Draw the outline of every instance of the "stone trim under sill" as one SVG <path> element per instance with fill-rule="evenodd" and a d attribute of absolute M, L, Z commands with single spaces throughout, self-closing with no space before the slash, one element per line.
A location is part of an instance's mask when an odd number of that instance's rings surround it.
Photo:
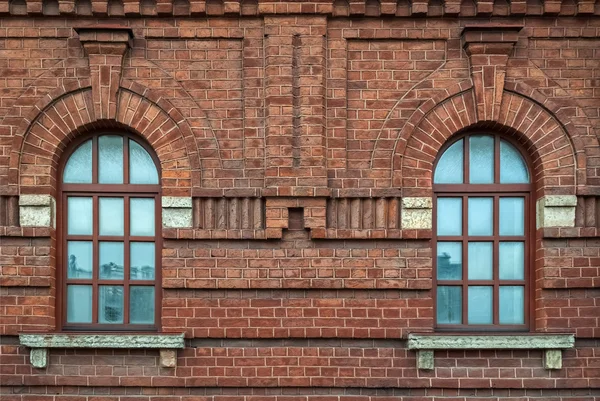
<path fill-rule="evenodd" d="M 575 336 L 571 334 L 544 334 L 540 333 L 526 334 L 483 335 L 433 334 L 418 334 L 410 333 L 408 337 L 408 349 L 417 351 L 417 369 L 434 370 L 434 350 L 467 350 L 490 349 L 539 349 L 544 350 L 544 368 L 551 370 L 562 369 L 562 349 L 575 348 Z"/>
<path fill-rule="evenodd" d="M 30 361 L 32 366 L 36 368 L 46 368 L 48 364 L 48 348 L 61 348 L 74 349 L 78 348 L 97 349 L 160 349 L 160 367 L 175 367 L 177 360 L 177 349 L 183 349 L 185 345 L 184 334 L 126 334 L 112 333 L 108 334 L 72 333 L 23 333 L 18 335 L 20 344 L 30 348 Z"/>
<path fill-rule="evenodd" d="M 408 337 L 408 349 L 415 350 L 417 354 L 417 368 L 424 370 L 434 370 L 434 350 L 455 350 L 506 349 L 510 350 L 517 349 L 544 349 L 544 367 L 549 370 L 557 370 L 562 368 L 562 350 L 574 348 L 575 339 L 573 334 L 545 334 L 539 333 L 507 335 L 459 335 L 437 334 L 417 334 L 411 333 Z"/>

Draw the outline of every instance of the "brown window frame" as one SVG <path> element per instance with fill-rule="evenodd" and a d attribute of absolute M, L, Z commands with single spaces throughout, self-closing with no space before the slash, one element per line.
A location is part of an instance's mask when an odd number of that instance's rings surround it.
<path fill-rule="evenodd" d="M 459 140 L 463 139 L 463 184 L 434 184 L 432 175 L 433 203 L 432 247 L 433 271 L 432 281 L 433 285 L 432 296 L 433 300 L 434 324 L 436 331 L 529 331 L 533 324 L 532 282 L 534 284 L 532 246 L 535 242 L 535 233 L 532 216 L 535 216 L 533 198 L 534 194 L 533 173 L 531 162 L 518 143 L 511 138 L 496 133 L 482 132 L 469 132 L 454 137 L 441 148 L 433 167 L 434 174 L 438 163 L 445 151 Z M 469 184 L 469 136 L 486 135 L 494 138 L 494 184 Z M 525 162 L 529 177 L 529 184 L 500 184 L 500 143 L 501 139 L 513 145 Z M 524 197 L 524 232 L 522 236 L 499 236 L 499 199 L 504 197 Z M 524 286 L 524 324 L 499 324 L 499 289 L 501 285 L 513 285 Z M 524 280 L 499 280 L 499 242 L 516 241 L 524 242 Z M 468 245 L 469 241 L 493 242 L 493 280 L 468 280 Z M 481 197 L 493 198 L 493 231 L 491 236 L 468 236 L 468 198 Z M 462 280 L 437 280 L 437 242 L 462 242 Z M 462 324 L 439 324 L 437 320 L 437 287 L 444 285 L 462 287 Z M 493 324 L 468 324 L 468 289 L 469 285 L 493 286 L 492 317 Z M 438 200 L 440 198 L 462 198 L 462 236 L 442 236 L 437 234 L 437 214 Z"/>
<path fill-rule="evenodd" d="M 58 180 L 58 202 L 57 209 L 60 213 L 57 222 L 57 259 L 58 263 L 57 304 L 57 320 L 64 331 L 119 331 L 136 332 L 159 331 L 161 327 L 161 308 L 162 298 L 161 273 L 162 242 L 161 203 L 161 176 L 160 163 L 152 147 L 138 136 L 125 132 L 103 131 L 79 138 L 66 148 L 59 167 Z M 98 184 L 98 138 L 107 135 L 123 137 L 123 184 Z M 133 140 L 145 149 L 152 158 L 158 174 L 159 184 L 129 184 L 129 140 Z M 129 236 L 129 198 L 153 198 L 155 211 L 155 236 Z M 154 286 L 155 308 L 154 324 L 129 324 L 129 292 L 130 285 L 139 286 Z M 99 278 L 99 267 L 98 250 L 100 241 L 122 241 L 124 245 L 124 276 L 122 280 L 104 280 Z M 155 242 L 155 280 L 130 280 L 129 242 Z M 122 197 L 124 201 L 124 232 L 122 236 L 99 236 L 99 197 Z M 93 268 L 92 279 L 68 279 L 68 260 L 67 245 L 69 240 L 93 241 Z M 92 323 L 67 323 L 67 284 L 92 285 Z M 68 215 L 67 204 L 68 197 L 92 197 L 93 210 L 93 228 L 92 235 L 68 235 L 67 230 Z M 67 162 L 80 145 L 92 139 L 92 184 L 70 183 L 63 183 L 63 176 Z M 105 323 L 98 323 L 99 285 L 123 285 L 123 324 Z"/>

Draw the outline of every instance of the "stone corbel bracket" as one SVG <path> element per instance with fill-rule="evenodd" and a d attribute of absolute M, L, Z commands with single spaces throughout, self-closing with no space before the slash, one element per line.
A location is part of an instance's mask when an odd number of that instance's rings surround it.
<path fill-rule="evenodd" d="M 97 119 L 114 119 L 116 115 L 117 103 L 117 94 L 120 84 L 123 60 L 128 49 L 132 46 L 133 32 L 131 28 L 114 25 L 98 25 L 85 27 L 75 28 L 89 61 L 95 117 Z"/>
<path fill-rule="evenodd" d="M 540 349 L 544 351 L 544 368 L 550 370 L 557 370 L 562 368 L 562 350 L 574 348 L 574 334 L 539 334 L 517 335 L 463 335 L 409 334 L 408 341 L 408 348 L 417 352 L 417 368 L 424 370 L 434 370 L 434 350 L 479 350 L 483 349 L 502 350 L 529 349 Z"/>
<path fill-rule="evenodd" d="M 468 56 L 477 107 L 478 121 L 498 121 L 505 80 L 505 76 L 508 59 L 518 39 L 519 32 L 523 26 L 492 24 L 478 24 L 464 27 L 462 34 L 464 48 Z"/>
<path fill-rule="evenodd" d="M 160 367 L 175 367 L 177 363 L 177 349 L 183 349 L 185 345 L 184 334 L 91 334 L 83 333 L 61 334 L 51 334 L 45 333 L 37 334 L 19 334 L 20 344 L 30 348 L 30 361 L 32 366 L 36 368 L 46 368 L 48 364 L 48 353 L 49 348 L 88 349 L 160 349 Z"/>

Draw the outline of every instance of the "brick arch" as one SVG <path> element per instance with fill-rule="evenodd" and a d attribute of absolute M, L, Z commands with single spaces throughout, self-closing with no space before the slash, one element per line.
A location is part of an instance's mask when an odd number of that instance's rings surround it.
<path fill-rule="evenodd" d="M 71 140 L 82 133 L 105 130 L 128 130 L 145 138 L 155 150 L 161 164 L 163 190 L 165 195 L 190 195 L 192 186 L 201 185 L 200 165 L 196 143 L 191 129 L 182 116 L 169 102 L 163 99 L 154 100 L 152 95 L 138 85 L 128 83 L 127 87 L 121 88 L 118 98 L 119 110 L 115 120 L 99 120 L 95 118 L 91 87 L 80 87 L 53 98 L 62 88 L 50 93 L 40 100 L 29 116 L 23 119 L 13 138 L 10 160 L 9 186 L 19 188 L 21 193 L 36 193 L 55 194 L 58 163 L 64 149 Z"/>
<path fill-rule="evenodd" d="M 477 121 L 473 90 L 468 90 L 459 93 L 438 104 L 423 116 L 419 120 L 407 133 L 406 144 L 399 142 L 394 155 L 393 176 L 393 186 L 402 186 L 404 196 L 425 196 L 430 194 L 432 182 L 433 164 L 443 144 L 454 134 L 470 129 L 492 130 L 515 138 L 529 154 L 532 164 L 534 181 L 540 195 L 547 194 L 575 194 L 581 167 L 577 163 L 577 153 L 583 149 L 577 149 L 569 134 L 555 116 L 547 109 L 536 102 L 520 94 L 504 91 L 499 121 Z"/>

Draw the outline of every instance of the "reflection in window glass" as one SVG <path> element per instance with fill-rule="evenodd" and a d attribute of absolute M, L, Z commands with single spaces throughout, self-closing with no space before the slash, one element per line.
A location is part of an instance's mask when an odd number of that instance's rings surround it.
<path fill-rule="evenodd" d="M 100 323 L 109 323 L 113 324 L 123 323 L 123 311 L 124 313 L 123 304 L 123 286 L 99 286 L 98 318 Z"/>
<path fill-rule="evenodd" d="M 437 286 L 437 300 L 436 304 L 437 314 L 437 322 L 440 324 L 462 324 L 462 287 L 456 286 Z"/>
<path fill-rule="evenodd" d="M 120 136 L 105 135 L 98 138 L 98 142 L 99 168 L 98 172 L 99 178 L 99 183 L 108 184 L 123 184 L 123 138 Z"/>
<path fill-rule="evenodd" d="M 462 235 L 462 198 L 438 198 L 437 203 L 437 235 Z"/>
<path fill-rule="evenodd" d="M 130 289 L 130 321 L 134 324 L 154 324 L 155 307 L 155 303 L 154 299 L 155 293 L 154 287 L 146 286 L 132 286 Z"/>
<path fill-rule="evenodd" d="M 158 175 L 155 164 L 151 157 L 145 149 L 134 141 L 130 139 L 129 144 L 129 182 L 133 184 L 158 184 Z"/>
<path fill-rule="evenodd" d="M 462 242 L 437 242 L 437 280 L 460 280 L 462 277 Z"/>
<path fill-rule="evenodd" d="M 468 235 L 473 236 L 488 236 L 493 234 L 493 198 L 470 197 L 468 200 Z"/>
<path fill-rule="evenodd" d="M 100 279 L 124 279 L 124 246 L 123 242 L 107 242 L 101 241 L 99 244 L 99 271 Z"/>
<path fill-rule="evenodd" d="M 72 153 L 67 162 L 64 170 L 63 179 L 63 183 L 92 183 L 92 140 L 88 140 L 80 146 Z"/>
<path fill-rule="evenodd" d="M 437 164 L 434 176 L 434 183 L 439 184 L 448 184 L 463 183 L 463 140 L 461 139 L 449 147 L 442 155 L 438 163 Z"/>
<path fill-rule="evenodd" d="M 492 286 L 468 286 L 468 324 L 492 324 L 493 320 L 492 307 L 493 303 Z"/>
<path fill-rule="evenodd" d="M 500 142 L 500 183 L 529 183 L 529 176 L 527 166 L 519 151 L 506 141 L 502 140 Z"/>
<path fill-rule="evenodd" d="M 67 288 L 67 321 L 70 323 L 92 323 L 92 285 L 69 285 Z"/>
<path fill-rule="evenodd" d="M 74 279 L 88 279 L 92 278 L 93 260 L 92 241 L 68 241 L 67 247 L 68 257 L 67 277 Z"/>
<path fill-rule="evenodd" d="M 153 242 L 131 242 L 130 247 L 130 280 L 154 280 L 155 276 L 155 246 Z"/>
<path fill-rule="evenodd" d="M 475 184 L 490 184 L 494 182 L 494 139 L 492 136 L 484 135 L 473 135 L 469 137 L 470 154 L 469 157 L 469 173 L 470 183 Z"/>

